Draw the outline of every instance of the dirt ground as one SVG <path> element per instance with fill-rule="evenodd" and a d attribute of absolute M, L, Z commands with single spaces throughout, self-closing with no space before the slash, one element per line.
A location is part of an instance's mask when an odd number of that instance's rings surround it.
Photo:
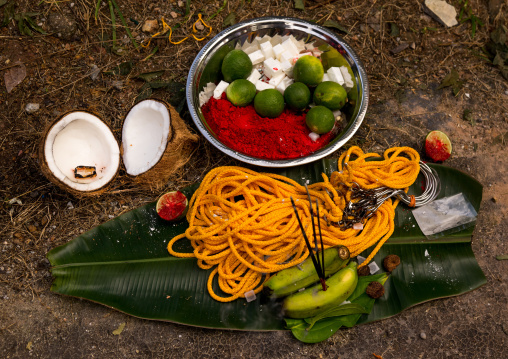
<path fill-rule="evenodd" d="M 383 321 L 341 330 L 325 342 L 308 346 L 295 340 L 289 332 L 247 332 L 200 329 L 182 325 L 138 319 L 88 301 L 56 295 L 50 292 L 51 278 L 46 252 L 91 228 L 154 199 L 162 192 L 199 181 L 207 171 L 219 165 L 237 164 L 202 139 L 189 164 L 170 180 L 167 186 L 157 193 L 134 186 L 122 171 L 113 190 L 95 199 L 78 199 L 51 184 L 41 173 L 37 150 L 45 126 L 61 114 L 74 109 L 85 109 L 99 114 L 118 136 L 123 116 L 143 89 L 144 81 L 136 76 L 151 71 L 165 70 L 158 81 L 185 83 L 191 62 L 206 41 L 187 40 L 176 46 L 158 38 L 146 49 L 136 50 L 117 14 L 115 47 L 108 1 L 102 1 L 95 20 L 95 0 L 13 0 L 0 2 L 0 22 L 8 12 L 16 16 L 0 28 L 0 190 L 0 357 L 9 358 L 343 358 L 427 358 L 508 358 L 508 261 L 496 260 L 496 256 L 508 254 L 508 185 L 505 177 L 508 173 L 508 82 L 484 52 L 492 31 L 508 21 L 506 1 L 448 0 L 466 20 L 448 29 L 424 13 L 420 1 L 347 0 L 329 1 L 305 1 L 305 11 L 294 9 L 294 1 L 272 0 L 195 1 L 115 0 L 137 44 L 148 36 L 140 30 L 145 21 L 164 18 L 171 27 L 180 24 L 172 38 L 176 41 L 188 35 L 199 13 L 213 26 L 212 37 L 233 22 L 263 16 L 291 16 L 323 23 L 330 19 L 340 24 L 348 33 L 336 30 L 358 53 L 366 67 L 370 83 L 370 104 L 364 123 L 351 142 L 365 150 L 381 152 L 390 146 L 407 145 L 421 151 L 426 132 L 437 129 L 447 132 L 453 143 L 454 154 L 445 164 L 462 170 L 484 184 L 483 199 L 473 239 L 473 251 L 488 280 L 485 286 L 461 296 L 427 302 Z M 152 96 L 175 102 L 178 94 L 166 89 L 153 89 Z M 454 69 L 459 77 L 453 86 L 439 88 L 443 80 Z M 132 62 L 130 74 L 107 74 L 121 64 Z M 122 322 L 127 324 L 119 336 L 112 333 Z M 27 104 L 40 106 L 33 112 Z M 14 79 L 22 80 L 11 89 Z M 16 5 L 11 12 L 9 2 Z"/>

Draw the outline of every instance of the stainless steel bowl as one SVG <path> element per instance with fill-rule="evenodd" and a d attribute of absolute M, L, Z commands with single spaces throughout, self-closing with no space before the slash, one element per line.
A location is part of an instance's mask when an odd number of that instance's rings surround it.
<path fill-rule="evenodd" d="M 276 168 L 283 167 L 291 167 L 315 161 L 332 153 L 345 144 L 355 133 L 359 128 L 367 111 L 369 90 L 366 71 L 354 50 L 342 39 L 324 27 L 300 19 L 281 17 L 265 17 L 245 21 L 228 28 L 217 35 L 205 45 L 196 57 L 191 67 L 187 81 L 186 94 L 189 109 L 194 122 L 204 137 L 220 150 L 234 158 L 247 163 L 259 166 Z M 243 154 L 226 146 L 220 141 L 207 124 L 199 105 L 199 93 L 208 82 L 218 82 L 222 57 L 238 43 L 242 44 L 246 41 L 266 34 L 272 36 L 276 34 L 292 34 L 298 39 L 305 39 L 307 43 L 314 41 L 318 44 L 328 44 L 338 50 L 351 66 L 357 86 L 357 100 L 355 105 L 346 113 L 347 123 L 332 141 L 328 145 L 313 153 L 301 158 L 282 160 L 270 160 L 257 158 Z"/>

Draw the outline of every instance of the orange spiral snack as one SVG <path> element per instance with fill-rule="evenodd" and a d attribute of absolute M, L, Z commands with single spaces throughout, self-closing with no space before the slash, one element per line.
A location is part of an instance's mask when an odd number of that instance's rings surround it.
<path fill-rule="evenodd" d="M 305 187 L 288 178 L 273 174 L 265 174 L 239 167 L 218 167 L 207 174 L 190 201 L 187 216 L 189 227 L 184 233 L 173 238 L 168 244 L 169 254 L 179 257 L 197 257 L 199 267 L 205 269 L 215 267 L 210 274 L 207 285 L 210 295 L 218 301 L 227 302 L 235 300 L 252 290 L 257 294 L 271 274 L 300 263 L 309 255 L 289 197 L 294 199 L 299 215 L 308 238 L 314 244 L 308 198 Z M 362 266 L 367 264 L 393 232 L 396 201 L 387 200 L 364 224 L 363 230 L 348 229 L 342 231 L 335 223 L 341 220 L 344 207 L 349 196 L 344 197 L 345 189 L 354 182 L 365 188 L 384 186 L 395 188 L 406 188 L 414 182 L 419 171 L 419 156 L 417 152 L 407 147 L 389 149 L 385 152 L 383 161 L 365 161 L 368 157 L 381 156 L 371 153 L 365 154 L 357 147 L 352 147 L 339 158 L 339 171 L 333 172 L 330 179 L 322 173 L 323 181 L 308 186 L 314 208 L 318 198 L 323 242 L 325 248 L 340 245 L 346 245 L 354 257 L 371 246 L 377 245 Z M 173 250 L 174 242 L 187 237 L 194 249 L 193 253 L 180 253 Z M 212 282 L 218 275 L 218 285 L 227 297 L 219 296 L 213 291 Z"/>

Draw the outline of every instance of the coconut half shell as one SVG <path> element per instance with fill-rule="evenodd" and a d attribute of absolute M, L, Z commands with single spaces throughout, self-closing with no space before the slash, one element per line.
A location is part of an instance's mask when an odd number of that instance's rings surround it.
<path fill-rule="evenodd" d="M 108 190 L 119 171 L 120 163 L 120 149 L 111 129 L 97 116 L 85 111 L 71 111 L 58 118 L 47 127 L 39 147 L 39 158 L 42 172 L 47 179 L 62 189 L 78 197 L 87 196 L 96 196 Z"/>
<path fill-rule="evenodd" d="M 162 100 L 154 99 L 148 99 L 139 102 L 130 109 L 125 117 L 122 129 L 122 136 L 121 153 L 126 173 L 139 185 L 156 191 L 166 185 L 170 177 L 179 169 L 188 162 L 197 142 L 199 137 L 189 131 L 185 123 L 174 108 Z"/>

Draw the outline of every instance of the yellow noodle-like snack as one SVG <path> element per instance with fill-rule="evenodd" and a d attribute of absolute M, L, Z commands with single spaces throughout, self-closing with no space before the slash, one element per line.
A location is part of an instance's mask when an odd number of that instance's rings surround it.
<path fill-rule="evenodd" d="M 218 167 L 208 173 L 191 199 L 187 216 L 189 227 L 184 233 L 173 238 L 168 244 L 168 253 L 180 257 L 196 257 L 200 268 L 207 269 L 214 267 L 208 280 L 207 287 L 211 296 L 218 301 L 228 302 L 244 296 L 247 291 L 259 292 L 270 274 L 301 263 L 309 254 L 295 215 L 290 199 L 294 199 L 302 223 L 310 242 L 314 245 L 308 197 L 304 186 L 288 178 L 273 174 L 265 174 L 239 167 Z M 374 249 L 363 265 L 367 264 L 393 232 L 395 208 L 398 201 L 386 200 L 365 224 L 362 230 L 349 229 L 341 230 L 336 223 L 341 220 L 344 207 L 350 199 L 348 188 L 355 182 L 363 188 L 386 186 L 393 188 L 407 188 L 415 181 L 419 171 L 419 155 L 415 150 L 405 147 L 388 149 L 381 160 L 366 161 L 371 158 L 380 156 L 374 153 L 364 153 L 359 147 L 352 147 L 339 158 L 338 171 L 332 173 L 330 179 L 322 173 L 323 181 L 308 186 L 315 214 L 315 200 L 319 201 L 320 223 L 324 247 L 343 245 L 348 246 L 352 257 L 375 245 Z M 174 242 L 187 237 L 194 249 L 193 253 L 180 253 L 173 250 Z M 217 275 L 220 289 L 228 296 L 219 296 L 212 290 L 212 282 Z"/>

